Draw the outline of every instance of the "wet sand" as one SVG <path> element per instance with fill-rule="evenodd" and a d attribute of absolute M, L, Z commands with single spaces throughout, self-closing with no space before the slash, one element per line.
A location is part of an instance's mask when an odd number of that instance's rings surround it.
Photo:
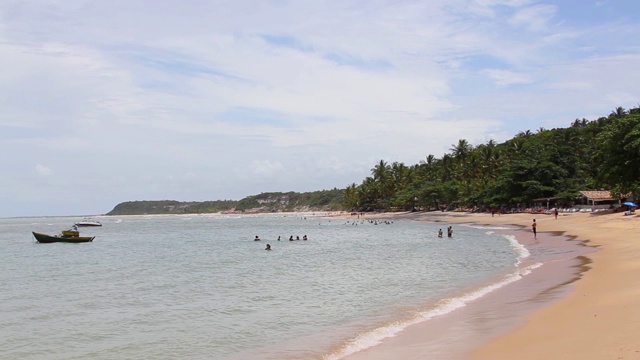
<path fill-rule="evenodd" d="M 465 307 L 448 314 L 409 327 L 395 337 L 386 339 L 379 345 L 351 355 L 347 359 L 497 359 L 640 359 L 640 235 L 638 231 L 640 217 L 619 214 L 577 213 L 562 214 L 556 219 L 550 215 L 512 214 L 504 215 L 449 213 L 403 213 L 391 217 L 430 221 L 441 221 L 452 224 L 471 223 L 493 226 L 514 226 L 518 230 L 496 230 L 516 235 L 517 240 L 531 251 L 531 262 L 542 261 L 543 265 L 521 279 L 470 303 Z M 534 217 L 538 223 L 538 239 L 534 239 L 529 227 Z"/>

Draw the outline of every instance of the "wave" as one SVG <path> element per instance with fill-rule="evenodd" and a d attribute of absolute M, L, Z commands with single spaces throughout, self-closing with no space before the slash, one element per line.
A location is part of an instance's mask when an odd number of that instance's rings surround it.
<path fill-rule="evenodd" d="M 521 268 L 519 266 L 525 258 L 530 257 L 530 252 L 521 244 L 517 242 L 515 236 L 511 235 L 505 235 L 517 255 L 517 259 L 515 265 L 516 269 L 499 280 L 495 282 L 468 292 L 459 296 L 440 300 L 433 308 L 426 310 L 417 312 L 415 316 L 409 320 L 393 322 L 361 334 L 350 340 L 337 350 L 324 356 L 323 360 L 339 360 L 358 352 L 375 346 L 381 343 L 384 339 L 393 337 L 408 327 L 452 312 L 496 290 L 521 279 L 544 264 L 537 263 Z"/>
<path fill-rule="evenodd" d="M 530 256 L 530 253 L 528 249 L 523 245 L 519 243 L 514 235 L 505 235 L 504 237 L 508 240 L 511 246 L 517 254 L 516 262 L 515 266 L 517 267 L 524 259 Z"/>
<path fill-rule="evenodd" d="M 515 229 L 513 227 L 495 226 L 489 226 L 475 225 L 463 224 L 462 226 L 468 227 L 476 229 L 480 229 L 497 230 L 511 230 Z"/>

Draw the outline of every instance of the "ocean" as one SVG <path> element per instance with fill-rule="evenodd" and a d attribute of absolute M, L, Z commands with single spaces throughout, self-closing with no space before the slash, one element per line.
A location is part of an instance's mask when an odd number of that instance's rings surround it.
<path fill-rule="evenodd" d="M 406 220 L 375 220 L 374 216 L 347 219 L 310 214 L 138 216 L 95 217 L 103 227 L 80 227 L 82 236 L 95 236 L 94 242 L 79 244 L 38 244 L 30 231 L 56 234 L 82 219 L 70 217 L 20 218 L 0 219 L 0 359 L 338 359 L 374 345 L 407 327 L 453 311 L 517 279 L 538 265 L 526 260 L 530 253 L 513 238 L 479 226 L 453 225 L 454 235 L 448 239 L 444 224 Z M 287 241 L 291 237 L 306 235 L 309 240 Z M 436 236 L 440 227 L 445 237 Z"/>

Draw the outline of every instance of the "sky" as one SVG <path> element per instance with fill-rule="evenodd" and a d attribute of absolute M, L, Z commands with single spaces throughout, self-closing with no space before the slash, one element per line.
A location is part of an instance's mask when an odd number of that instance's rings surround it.
<path fill-rule="evenodd" d="M 0 217 L 86 215 L 105 214 L 120 202 L 140 200 L 172 200 L 185 201 L 236 200 L 264 192 L 302 192 L 340 188 L 361 183 L 379 160 L 415 165 L 431 154 L 440 157 L 462 138 L 477 146 L 492 139 L 501 143 L 522 131 L 568 127 L 576 119 L 595 120 L 619 107 L 634 108 L 640 104 L 640 2 L 636 0 L 502 0 L 354 1 L 134 0 L 94 1 L 72 0 L 0 0 Z"/>

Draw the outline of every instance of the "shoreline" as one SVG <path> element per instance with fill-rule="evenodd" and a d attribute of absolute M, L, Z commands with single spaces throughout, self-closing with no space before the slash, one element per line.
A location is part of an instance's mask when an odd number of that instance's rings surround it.
<path fill-rule="evenodd" d="M 637 216 L 625 216 L 619 213 L 609 214 L 572 214 L 560 217 L 549 230 L 561 231 L 564 226 L 566 234 L 582 240 L 589 246 L 597 247 L 598 251 L 586 256 L 590 261 L 589 268 L 564 297 L 527 317 L 524 325 L 478 348 L 471 354 L 471 358 L 480 360 L 489 359 L 535 359 L 548 358 L 579 359 L 640 359 L 640 244 L 638 233 L 640 222 Z"/>
<path fill-rule="evenodd" d="M 637 216 L 623 217 L 619 214 L 604 214 L 578 213 L 562 214 L 556 219 L 549 215 L 533 214 L 507 214 L 493 217 L 489 214 L 447 213 L 401 213 L 397 214 L 377 214 L 375 218 L 405 219 L 453 224 L 473 224 L 481 226 L 514 226 L 515 230 L 500 231 L 504 234 L 515 234 L 517 240 L 534 254 L 538 251 L 544 252 L 551 246 L 558 253 L 545 259 L 544 265 L 521 279 L 496 290 L 451 313 L 408 327 L 394 337 L 385 339 L 380 344 L 344 358 L 350 360 L 373 360 L 394 357 L 406 359 L 440 358 L 451 359 L 531 359 L 550 358 L 591 359 L 614 358 L 640 358 L 640 313 L 640 262 L 634 263 L 632 259 L 640 257 L 640 243 L 631 239 L 630 230 L 638 230 Z M 610 298 L 602 295 L 601 288 L 604 283 L 611 283 L 609 276 L 616 276 L 614 270 L 610 275 L 600 273 L 605 266 L 603 258 L 613 263 L 622 255 L 626 260 L 622 265 L 629 274 L 615 281 L 615 292 L 628 292 L 634 296 L 616 296 L 614 303 L 626 305 L 620 308 L 608 307 L 602 323 L 592 321 L 587 327 L 583 320 L 595 314 L 584 312 Z M 533 218 L 538 219 L 538 240 L 534 241 L 528 228 Z M 567 246 L 583 246 L 583 251 L 568 251 Z M 632 247 L 630 254 L 621 254 L 621 249 Z M 610 239 L 616 239 L 616 246 L 611 246 Z M 579 301 L 585 303 L 584 307 L 574 305 Z M 626 240 L 617 240 L 625 232 Z M 567 332 L 571 333 L 571 341 L 567 341 Z"/>

